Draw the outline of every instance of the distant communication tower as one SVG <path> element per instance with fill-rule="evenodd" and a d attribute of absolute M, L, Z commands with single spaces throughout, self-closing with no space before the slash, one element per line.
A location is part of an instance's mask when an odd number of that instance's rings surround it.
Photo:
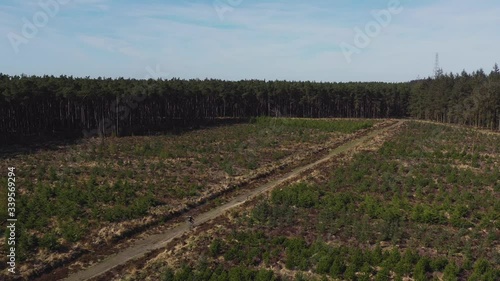
<path fill-rule="evenodd" d="M 443 74 L 443 70 L 440 68 L 439 59 L 439 53 L 436 53 L 435 61 L 434 72 L 434 78 L 437 78 Z"/>

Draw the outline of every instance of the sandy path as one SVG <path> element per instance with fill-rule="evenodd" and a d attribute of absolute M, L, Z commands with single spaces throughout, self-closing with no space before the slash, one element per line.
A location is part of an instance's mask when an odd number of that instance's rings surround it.
<path fill-rule="evenodd" d="M 277 179 L 251 190 L 236 197 L 224 204 L 194 217 L 196 225 L 202 224 L 217 217 L 228 210 L 236 207 L 264 192 L 268 191 L 284 182 L 292 179 L 298 176 L 302 173 L 315 167 L 329 160 L 333 157 L 340 154 L 351 150 L 357 147 L 361 144 L 393 128 L 401 125 L 405 121 L 399 121 L 390 126 L 372 131 L 366 135 L 346 143 L 334 149 L 326 156 L 312 163 L 297 168 Z M 150 251 L 165 247 L 173 239 L 180 236 L 189 230 L 187 223 L 183 223 L 169 229 L 160 234 L 152 235 L 142 240 L 137 241 L 131 246 L 114 255 L 111 256 L 90 267 L 70 275 L 67 279 L 63 279 L 68 281 L 85 280 L 98 276 L 112 269 L 117 266 L 124 264 L 131 260 L 141 257 Z"/>

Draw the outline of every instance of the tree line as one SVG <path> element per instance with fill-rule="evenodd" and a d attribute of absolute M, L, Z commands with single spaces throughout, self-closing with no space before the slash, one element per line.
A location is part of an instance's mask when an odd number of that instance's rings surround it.
<path fill-rule="evenodd" d="M 196 125 L 203 121 L 226 117 L 241 118 L 260 116 L 277 116 L 317 118 L 326 117 L 365 118 L 403 118 L 407 117 L 465 124 L 500 129 L 500 75 L 497 64 L 488 76 L 481 70 L 469 74 L 464 71 L 459 75 L 441 73 L 435 77 L 406 83 L 358 82 L 345 83 L 247 80 L 227 81 L 212 79 L 201 80 L 197 79 L 185 80 L 174 78 L 169 80 L 157 79 L 140 80 L 136 79 L 80 78 L 69 76 L 12 76 L 0 73 L 0 134 L 7 140 L 15 138 L 45 135 L 87 136 L 110 135 L 126 135 L 168 130 L 177 126 Z"/>
<path fill-rule="evenodd" d="M 464 71 L 460 74 L 445 74 L 441 71 L 437 72 L 434 78 L 430 78 L 412 83 L 412 91 L 410 95 L 410 99 L 408 111 L 409 115 L 415 118 L 429 120 L 488 128 L 494 130 L 500 130 L 500 71 L 497 63 L 488 75 L 481 69 L 470 74 Z"/>

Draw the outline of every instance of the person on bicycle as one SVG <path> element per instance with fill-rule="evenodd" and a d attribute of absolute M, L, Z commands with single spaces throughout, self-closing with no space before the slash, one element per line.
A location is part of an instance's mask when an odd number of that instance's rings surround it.
<path fill-rule="evenodd" d="M 192 216 L 188 216 L 188 221 L 191 229 L 193 227 L 194 223 L 194 218 Z"/>

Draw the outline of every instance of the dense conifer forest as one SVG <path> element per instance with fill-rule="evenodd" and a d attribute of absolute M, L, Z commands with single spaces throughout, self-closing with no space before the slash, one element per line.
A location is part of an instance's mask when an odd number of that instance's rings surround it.
<path fill-rule="evenodd" d="M 157 79 L 142 80 L 118 78 L 78 78 L 70 76 L 12 76 L 0 73 L 0 132 L 4 141 L 11 141 L 19 137 L 56 135 L 79 137 L 85 136 L 145 134 L 157 131 L 169 130 L 177 126 L 195 125 L 207 120 L 226 117 L 241 118 L 260 116 L 369 118 L 413 118 L 477 126 L 500 130 L 500 71 L 496 63 L 489 75 L 482 70 L 471 73 L 447 74 L 440 71 L 432 78 L 416 80 L 407 83 L 355 82 L 346 83 L 267 81 L 256 80 L 228 81 L 209 79 L 201 80 L 197 79 L 185 80 L 174 78 L 169 80 Z"/>

